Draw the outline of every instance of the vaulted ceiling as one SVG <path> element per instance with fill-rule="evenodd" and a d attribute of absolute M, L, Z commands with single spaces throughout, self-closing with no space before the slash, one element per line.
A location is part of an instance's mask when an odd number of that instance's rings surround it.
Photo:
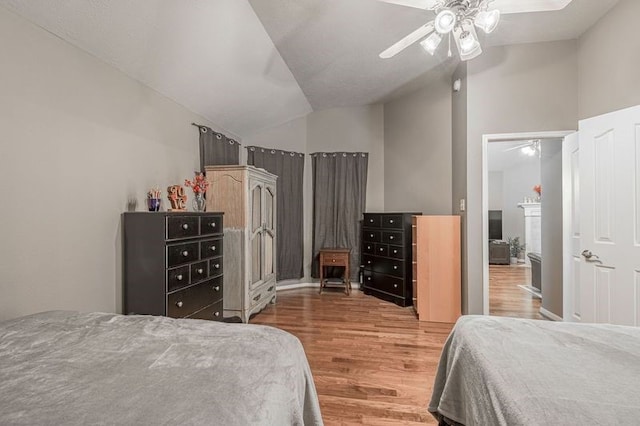
<path fill-rule="evenodd" d="M 384 60 L 377 58 L 380 52 L 433 17 L 433 12 L 370 0 L 82 0 L 0 0 L 1 5 L 95 56 L 238 136 L 246 136 L 260 129 L 280 124 L 305 115 L 311 111 L 340 106 L 353 106 L 379 102 L 391 98 L 402 87 L 426 75 L 450 72 L 456 61 L 442 56 L 430 57 L 417 46 L 412 46 L 392 59 Z M 574 0 L 562 11 L 505 15 L 496 31 L 482 40 L 483 46 L 569 39 L 577 38 L 615 4 L 618 0 Z"/>

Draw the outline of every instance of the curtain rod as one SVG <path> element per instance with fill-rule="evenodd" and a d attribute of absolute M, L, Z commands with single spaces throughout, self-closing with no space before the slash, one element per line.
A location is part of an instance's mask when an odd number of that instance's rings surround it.
<path fill-rule="evenodd" d="M 193 122 L 190 124 L 199 128 L 208 128 L 208 126 L 201 125 Z M 227 139 L 232 141 L 240 146 L 242 146 L 242 144 L 236 140 L 232 138 L 227 137 Z M 214 131 L 216 130 L 211 129 L 214 133 L 222 135 L 222 133 L 218 132 Z"/>

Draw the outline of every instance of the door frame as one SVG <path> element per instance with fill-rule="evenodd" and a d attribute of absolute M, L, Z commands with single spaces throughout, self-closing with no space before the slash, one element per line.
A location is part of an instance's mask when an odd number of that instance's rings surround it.
<path fill-rule="evenodd" d="M 481 196 L 482 200 L 482 254 L 483 268 L 482 281 L 483 303 L 483 315 L 489 315 L 489 267 L 488 238 L 488 151 L 488 146 L 490 142 L 521 141 L 536 139 L 562 139 L 568 135 L 576 132 L 576 130 L 566 130 L 564 131 L 528 132 L 516 133 L 486 134 L 482 136 L 482 192 Z M 570 227 L 568 230 L 563 222 L 563 232 L 570 231 Z M 565 247 L 563 247 L 563 257 L 566 257 Z"/>

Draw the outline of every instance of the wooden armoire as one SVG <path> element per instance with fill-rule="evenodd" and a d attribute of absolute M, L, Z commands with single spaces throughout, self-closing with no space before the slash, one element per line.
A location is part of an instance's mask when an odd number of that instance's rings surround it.
<path fill-rule="evenodd" d="M 225 276 L 224 295 L 224 318 L 239 317 L 244 322 L 248 322 L 251 315 L 260 311 L 269 303 L 275 303 L 276 297 L 276 176 L 264 170 L 250 166 L 205 166 L 206 178 L 209 184 L 206 195 L 206 210 L 224 212 L 224 234 L 225 254 L 223 263 Z"/>

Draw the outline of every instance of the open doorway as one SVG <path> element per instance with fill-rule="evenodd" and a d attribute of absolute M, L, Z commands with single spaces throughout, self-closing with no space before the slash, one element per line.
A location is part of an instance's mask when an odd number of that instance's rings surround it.
<path fill-rule="evenodd" d="M 529 134 L 485 135 L 483 142 L 483 236 L 484 272 L 483 277 L 484 313 L 490 315 L 540 319 L 548 318 L 556 320 L 561 318 L 544 306 L 559 304 L 560 310 L 552 309 L 562 313 L 562 226 L 563 222 L 562 205 L 562 140 L 569 132 L 546 132 Z M 546 269 L 543 282 L 543 262 Z"/>

